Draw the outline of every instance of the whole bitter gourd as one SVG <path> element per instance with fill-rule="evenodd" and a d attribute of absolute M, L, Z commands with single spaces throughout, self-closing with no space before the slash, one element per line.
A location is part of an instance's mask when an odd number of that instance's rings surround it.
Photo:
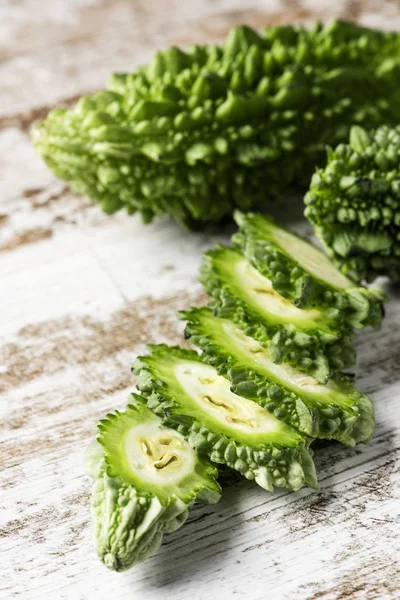
<path fill-rule="evenodd" d="M 286 487 L 296 490 L 305 485 L 317 487 L 315 469 L 308 446 L 312 440 L 284 422 L 254 401 L 232 392 L 229 380 L 218 374 L 215 368 L 204 363 L 196 352 L 164 345 L 152 346 L 150 355 L 139 357 L 134 364 L 134 371 L 139 374 L 137 386 L 146 398 L 148 407 L 163 419 L 167 425 L 175 428 L 187 438 L 190 445 L 200 453 L 206 453 L 213 462 L 227 466 L 239 472 L 247 478 L 254 480 L 264 489 L 271 490 L 275 487 Z"/>
<path fill-rule="evenodd" d="M 173 429 L 164 426 L 159 418 L 147 408 L 142 398 L 132 395 L 130 404 L 125 411 L 108 414 L 98 425 L 98 436 L 88 447 L 85 457 L 85 471 L 94 479 L 91 503 L 91 511 L 95 544 L 99 557 L 108 567 L 118 571 L 124 570 L 141 561 L 157 550 L 161 543 L 164 533 L 175 531 L 185 522 L 190 508 L 196 499 L 209 503 L 217 502 L 220 497 L 220 487 L 216 481 L 217 469 L 204 457 L 200 457 L 189 445 L 181 434 Z"/>
<path fill-rule="evenodd" d="M 316 163 L 320 161 L 326 143 L 334 145 L 346 139 L 352 123 L 373 127 L 400 121 L 400 95 L 397 89 L 397 78 L 400 38 L 399 34 L 378 32 L 340 21 L 334 21 L 324 26 L 318 24 L 309 30 L 299 27 L 270 27 L 260 34 L 245 26 L 232 29 L 223 46 L 209 45 L 191 47 L 184 51 L 174 47 L 156 54 L 151 63 L 130 74 L 116 74 L 111 78 L 108 89 L 82 98 L 74 109 L 57 108 L 33 128 L 32 137 L 36 149 L 57 176 L 70 182 L 73 190 L 87 194 L 109 214 L 125 206 L 129 214 L 140 212 L 145 222 L 162 213 L 169 214 L 186 227 L 195 228 L 230 217 L 235 207 L 245 210 L 265 208 L 269 198 L 277 197 L 291 185 L 305 185 Z"/>
<path fill-rule="evenodd" d="M 316 234 L 320 237 L 327 253 L 346 275 L 355 281 L 371 281 L 381 274 L 395 280 L 400 279 L 400 126 L 393 127 L 383 126 L 375 130 L 368 132 L 360 127 L 352 127 L 348 144 L 341 144 L 334 149 L 328 149 L 328 158 L 326 166 L 317 170 L 312 178 L 309 192 L 305 196 L 305 215 L 315 227 Z"/>

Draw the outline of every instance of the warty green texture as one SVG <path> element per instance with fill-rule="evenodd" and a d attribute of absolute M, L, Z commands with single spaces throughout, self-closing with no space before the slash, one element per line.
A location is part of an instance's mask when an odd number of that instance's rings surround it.
<path fill-rule="evenodd" d="M 211 305 L 216 315 L 233 321 L 249 336 L 255 339 L 269 351 L 272 360 L 276 363 L 287 362 L 293 366 L 311 375 L 324 384 L 335 371 L 354 365 L 355 353 L 352 343 L 352 330 L 348 327 L 338 328 L 336 323 L 322 310 L 298 308 L 273 289 L 271 281 L 252 266 L 248 260 L 236 249 L 220 245 L 214 249 L 205 253 L 204 261 L 200 271 L 200 280 L 203 284 L 207 293 L 213 298 Z"/>
<path fill-rule="evenodd" d="M 294 305 L 303 308 L 316 308 L 338 324 L 349 325 L 356 328 L 362 328 L 368 326 L 379 328 L 382 320 L 385 295 L 380 289 L 370 289 L 356 284 L 342 274 L 338 269 L 318 248 L 274 222 L 271 217 L 251 213 L 245 214 L 236 211 L 235 219 L 240 229 L 232 238 L 233 243 L 242 251 L 251 264 L 271 281 L 273 289 L 286 298 L 290 299 Z"/>
<path fill-rule="evenodd" d="M 162 542 L 163 534 L 174 531 L 183 525 L 188 515 L 188 511 L 196 499 L 206 502 L 217 502 L 220 496 L 220 488 L 216 481 L 217 469 L 204 457 L 199 457 L 178 432 L 162 425 L 161 420 L 148 409 L 140 397 L 131 395 L 131 403 L 125 411 L 108 414 L 98 425 L 98 436 L 89 446 L 85 455 L 85 470 L 94 480 L 91 502 L 91 511 L 95 544 L 99 557 L 106 566 L 117 571 L 124 570 L 143 560 L 156 551 Z"/>
<path fill-rule="evenodd" d="M 326 251 L 346 275 L 356 281 L 371 281 L 381 275 L 397 281 L 400 276 L 400 126 L 393 127 L 383 126 L 369 132 L 360 127 L 352 127 L 348 144 L 341 144 L 334 149 L 329 149 L 326 167 L 317 170 L 312 178 L 310 188 L 304 199 L 306 207 L 305 215 L 315 227 L 315 231 L 323 243 Z"/>
<path fill-rule="evenodd" d="M 185 337 L 202 350 L 202 359 L 217 369 L 218 373 L 229 378 L 234 393 L 253 399 L 272 413 L 276 418 L 281 419 L 311 437 L 326 439 L 335 439 L 349 446 L 353 446 L 358 442 L 366 443 L 371 439 L 374 429 L 374 417 L 372 404 L 368 397 L 356 390 L 351 384 L 350 378 L 338 373 L 325 385 L 286 364 L 277 365 L 272 362 L 267 350 L 256 341 L 244 334 L 242 330 L 229 320 L 214 316 L 209 308 L 203 307 L 180 312 L 180 317 L 188 321 L 185 332 Z"/>
<path fill-rule="evenodd" d="M 150 64 L 139 68 L 134 73 L 113 75 L 107 89 L 82 98 L 73 109 L 55 109 L 32 129 L 34 146 L 55 175 L 70 182 L 73 190 L 86 194 L 109 214 L 125 206 L 129 214 L 140 212 L 145 222 L 165 212 L 190 229 L 230 217 L 235 206 L 244 211 L 265 207 L 270 198 L 278 197 L 291 185 L 307 185 L 314 167 L 322 158 L 325 144 L 334 145 L 346 139 L 352 122 L 371 127 L 400 121 L 400 95 L 397 84 L 400 39 L 398 34 L 377 32 L 352 24 L 334 21 L 324 26 L 317 24 L 309 30 L 296 26 L 269 27 L 260 34 L 246 26 L 233 29 L 222 46 L 213 45 L 193 46 L 184 51 L 175 47 L 156 54 Z"/>
<path fill-rule="evenodd" d="M 233 393 L 230 389 L 230 382 L 209 365 L 205 364 L 196 352 L 163 345 L 149 346 L 151 354 L 139 357 L 132 368 L 139 376 L 137 386 L 147 399 L 148 407 L 163 419 L 167 425 L 175 428 L 186 437 L 190 445 L 201 453 L 206 453 L 213 462 L 227 466 L 239 472 L 248 479 L 254 479 L 263 489 L 271 490 L 275 487 L 286 487 L 296 490 L 305 485 L 316 487 L 316 474 L 309 447 L 311 439 L 278 419 L 272 414 L 252 400 Z"/>

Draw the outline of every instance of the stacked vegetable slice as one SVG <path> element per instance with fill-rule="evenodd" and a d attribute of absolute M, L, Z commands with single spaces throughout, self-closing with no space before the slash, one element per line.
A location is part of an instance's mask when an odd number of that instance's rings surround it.
<path fill-rule="evenodd" d="M 352 387 L 350 378 L 338 373 L 326 384 L 321 384 L 312 376 L 304 373 L 286 363 L 280 365 L 273 362 L 270 352 L 231 321 L 223 318 L 213 316 L 211 310 L 205 307 L 192 309 L 181 315 L 189 321 L 186 331 L 192 342 L 201 347 L 203 360 L 215 367 L 218 373 L 223 374 L 229 379 L 232 391 L 237 394 L 253 399 L 278 419 L 285 421 L 306 435 L 316 438 L 335 439 L 352 447 L 359 442 L 368 442 L 373 432 L 374 423 L 370 400 Z"/>
<path fill-rule="evenodd" d="M 348 324 L 338 327 L 331 315 L 314 308 L 299 308 L 274 290 L 271 280 L 260 273 L 239 250 L 223 246 L 219 246 L 206 254 L 200 278 L 207 292 L 213 298 L 212 307 L 217 315 L 231 319 L 249 335 L 267 346 L 274 362 L 280 363 L 284 361 L 310 372 L 320 381 L 326 381 L 332 372 L 336 369 L 353 365 L 355 358 L 352 342 L 352 332 Z"/>
<path fill-rule="evenodd" d="M 304 485 L 316 488 L 317 479 L 310 446 L 315 438 L 337 440 L 349 446 L 368 442 L 374 431 L 373 407 L 369 399 L 353 387 L 351 378 L 337 372 L 354 361 L 354 351 L 351 344 L 353 327 L 380 326 L 384 296 L 380 291 L 357 286 L 345 277 L 312 245 L 260 215 L 236 214 L 240 229 L 233 237 L 234 247 L 219 246 L 206 254 L 200 278 L 212 298 L 210 305 L 181 312 L 179 316 L 187 321 L 186 335 L 202 352 L 163 345 L 149 345 L 149 354 L 138 358 L 133 367 L 138 376 L 137 386 L 141 393 L 124 413 L 115 413 L 99 423 L 99 439 L 90 448 L 88 456 L 89 472 L 95 480 L 92 505 L 96 540 L 99 556 L 109 567 L 123 569 L 146 557 L 159 546 L 163 533 L 175 530 L 183 523 L 194 500 L 217 501 L 219 493 L 212 464 L 228 466 L 267 490 L 282 487 L 297 490 Z"/>
<path fill-rule="evenodd" d="M 216 482 L 217 470 L 205 457 L 199 457 L 180 433 L 163 425 L 160 419 L 147 408 L 139 396 L 131 396 L 131 403 L 125 411 L 110 414 L 98 424 L 99 435 L 86 450 L 85 461 L 86 472 L 94 479 L 92 495 L 92 516 L 94 536 L 98 555 L 107 566 L 118 571 L 123 570 L 146 558 L 160 546 L 164 532 L 176 531 L 185 521 L 190 507 L 196 499 L 211 503 L 219 501 L 220 489 Z"/>
<path fill-rule="evenodd" d="M 255 402 L 232 392 L 229 380 L 219 374 L 215 368 L 206 364 L 196 352 L 161 345 L 151 347 L 151 356 L 140 357 L 135 364 L 135 370 L 139 375 L 138 387 L 147 399 L 149 407 L 163 418 L 172 426 L 184 433 L 192 447 L 208 455 L 216 464 L 224 464 L 238 471 L 248 479 L 255 479 L 260 486 L 271 491 L 274 486 L 298 489 L 305 484 L 315 487 L 316 477 L 311 457 L 307 449 L 311 440 L 277 418 L 273 414 Z"/>
<path fill-rule="evenodd" d="M 234 218 L 241 229 L 233 236 L 233 243 L 241 249 L 243 253 L 259 272 L 271 280 L 272 287 L 285 298 L 289 299 L 294 305 L 303 308 L 316 308 L 324 313 L 327 319 L 357 328 L 369 326 L 377 328 L 381 325 L 383 303 L 385 299 L 380 289 L 372 289 L 361 286 L 344 275 L 323 252 L 293 233 L 275 224 L 272 219 L 258 214 L 243 214 L 237 211 Z"/>

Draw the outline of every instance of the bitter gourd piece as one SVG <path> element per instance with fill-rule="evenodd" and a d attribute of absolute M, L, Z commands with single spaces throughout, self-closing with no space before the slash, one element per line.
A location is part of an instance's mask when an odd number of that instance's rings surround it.
<path fill-rule="evenodd" d="M 296 27 L 272 27 L 259 34 L 245 25 L 232 30 L 223 45 L 192 46 L 185 51 L 175 47 L 156 54 L 151 62 L 130 74 L 114 74 L 107 89 L 82 98 L 73 109 L 57 108 L 32 129 L 34 146 L 55 175 L 70 182 L 73 190 L 86 194 L 109 214 L 125 206 L 129 213 L 140 212 L 145 222 L 165 212 L 187 227 L 198 228 L 231 216 L 235 207 L 245 210 L 264 208 L 269 198 L 279 196 L 291 185 L 306 185 L 315 166 L 322 158 L 326 142 L 334 145 L 346 139 L 352 122 L 372 127 L 400 121 L 400 106 L 394 57 L 399 56 L 400 35 L 378 32 L 336 21 L 324 26 L 317 25 L 309 30 Z"/>
<path fill-rule="evenodd" d="M 323 243 L 327 253 L 336 263 L 346 275 L 355 281 L 372 281 L 381 274 L 395 280 L 400 279 L 400 126 L 393 127 L 383 126 L 370 133 L 359 127 L 352 127 L 348 144 L 341 144 L 334 149 L 329 149 L 326 167 L 317 170 L 312 178 L 309 192 L 305 196 L 305 215 L 315 227 L 316 233 Z"/>
<path fill-rule="evenodd" d="M 323 311 L 336 321 L 361 329 L 369 325 L 379 329 L 381 323 L 385 296 L 380 289 L 369 289 L 356 284 L 344 275 L 322 251 L 300 237 L 275 223 L 272 218 L 258 214 L 235 212 L 235 219 L 240 229 L 232 238 L 235 245 L 239 247 L 254 267 L 271 281 L 273 289 L 299 307 L 306 308 L 311 307 Z"/>
<path fill-rule="evenodd" d="M 352 333 L 349 328 L 342 327 L 339 329 L 326 311 L 298 308 L 273 289 L 271 280 L 263 275 L 236 249 L 220 245 L 214 249 L 205 253 L 205 260 L 200 270 L 200 279 L 209 295 L 214 299 L 211 305 L 216 315 L 233 320 L 246 334 L 255 339 L 268 349 L 272 360 L 277 363 L 286 362 L 308 373 L 324 384 L 334 371 L 354 364 L 355 354 L 352 344 Z"/>
<path fill-rule="evenodd" d="M 218 373 L 230 379 L 233 392 L 255 400 L 278 418 L 287 422 L 309 436 L 317 438 L 335 439 L 349 446 L 353 446 L 360 442 L 366 443 L 371 439 L 374 429 L 374 419 L 372 403 L 369 398 L 352 387 L 350 378 L 338 373 L 326 384 L 321 384 L 314 378 L 284 363 L 278 365 L 272 362 L 269 352 L 256 341 L 247 335 L 230 320 L 214 316 L 209 308 L 202 307 L 180 312 L 180 317 L 188 321 L 185 334 L 190 341 L 201 348 L 203 360 L 217 369 Z"/>
<path fill-rule="evenodd" d="M 175 531 L 185 522 L 190 508 L 196 499 L 206 502 L 217 502 L 220 496 L 220 488 L 216 481 L 217 469 L 204 457 L 200 457 L 179 432 L 163 425 L 159 417 L 152 413 L 140 397 L 131 395 L 131 403 L 125 411 L 108 414 L 98 425 L 98 436 L 87 449 L 85 457 L 86 472 L 94 479 L 91 503 L 91 511 L 96 549 L 100 558 L 108 567 L 118 571 L 124 570 L 141 561 L 157 550 L 161 543 L 164 533 Z"/>
<path fill-rule="evenodd" d="M 134 364 L 134 371 L 139 374 L 137 386 L 146 397 L 149 408 L 161 417 L 169 425 L 183 433 L 193 447 L 201 453 L 206 453 L 214 463 L 226 465 L 250 479 L 254 479 L 263 488 L 271 490 L 275 487 L 288 487 L 296 490 L 305 485 L 316 487 L 315 470 L 309 448 L 310 439 L 282 421 L 255 402 L 232 392 L 229 380 L 218 374 L 215 368 L 204 363 L 196 352 L 164 345 L 150 346 L 151 354 L 139 357 Z"/>

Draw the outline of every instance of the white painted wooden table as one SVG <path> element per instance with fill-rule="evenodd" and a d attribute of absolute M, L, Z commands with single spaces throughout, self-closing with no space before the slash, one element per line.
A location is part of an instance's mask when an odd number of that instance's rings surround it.
<path fill-rule="evenodd" d="M 397 2 L 355 2 L 202 0 L 183 3 L 170 0 L 25 0 L 0 2 L 0 388 L 1 398 L 0 445 L 1 489 L 0 494 L 1 598 L 97 600 L 188 600 L 244 598 L 252 600 L 289 600 L 400 599 L 398 457 L 400 401 L 400 289 L 388 288 L 391 297 L 381 332 L 365 331 L 358 337 L 358 387 L 372 396 L 377 416 L 377 433 L 371 445 L 351 450 L 336 444 L 320 444 L 315 450 L 321 490 L 270 494 L 245 481 L 229 483 L 220 505 L 195 508 L 185 528 L 167 537 L 160 551 L 145 563 L 124 574 L 109 573 L 92 550 L 88 502 L 91 481 L 82 472 L 82 455 L 98 419 L 110 410 L 123 407 L 134 382 L 129 366 L 148 341 L 179 343 L 183 326 L 175 319 L 175 311 L 203 299 L 196 278 L 202 252 L 228 236 L 227 232 L 185 233 L 166 220 L 146 226 L 122 213 L 108 218 L 85 199 L 72 195 L 64 184 L 56 181 L 32 151 L 27 133 L 30 123 L 56 104 L 102 86 L 111 70 L 126 70 L 147 59 L 157 46 L 222 38 L 230 26 L 245 21 L 254 25 L 340 16 L 352 17 L 371 25 L 400 28 L 400 9 Z M 295 224 L 295 229 L 310 232 L 304 224 Z"/>

